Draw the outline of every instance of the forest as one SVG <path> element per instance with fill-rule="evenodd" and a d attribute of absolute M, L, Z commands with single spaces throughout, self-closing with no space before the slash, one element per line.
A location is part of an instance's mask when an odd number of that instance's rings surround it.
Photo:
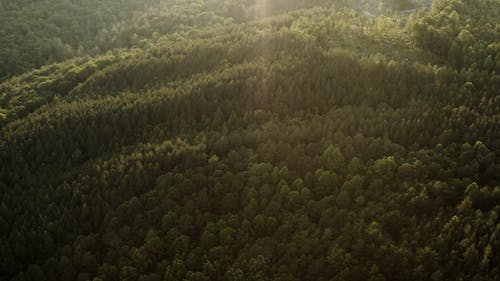
<path fill-rule="evenodd" d="M 89 0 L 0 1 L 0 281 L 136 281 L 367 281 L 491 281 L 500 280 L 500 9 L 499 0 Z"/>

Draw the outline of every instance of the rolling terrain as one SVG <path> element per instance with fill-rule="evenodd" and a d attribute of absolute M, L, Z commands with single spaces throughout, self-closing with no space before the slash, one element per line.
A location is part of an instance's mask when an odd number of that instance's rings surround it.
<path fill-rule="evenodd" d="M 500 243 L 500 0 L 438 0 L 429 7 L 428 2 L 390 1 L 281 1 L 137 1 L 133 0 L 77 1 L 50 0 L 1 3 L 0 27 L 0 47 L 0 220 L 0 280 L 142 280 L 146 281 L 167 280 L 273 280 L 500 280 Z"/>

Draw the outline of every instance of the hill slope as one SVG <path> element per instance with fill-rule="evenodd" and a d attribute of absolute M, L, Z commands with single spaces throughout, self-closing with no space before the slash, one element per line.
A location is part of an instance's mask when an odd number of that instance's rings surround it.
<path fill-rule="evenodd" d="M 0 271 L 2 280 L 464 280 L 498 280 L 500 188 L 500 66 L 497 0 L 465 1 L 437 1 L 430 10 L 416 12 L 407 19 L 396 13 L 372 17 L 328 1 L 290 3 L 249 1 L 227 11 L 233 16 L 239 10 L 242 17 L 215 16 L 196 9 L 200 3 L 189 4 L 179 1 L 178 7 L 197 20 L 152 39 L 161 24 L 148 27 L 150 35 L 139 44 L 92 57 L 80 56 L 23 73 L 0 84 L 0 235 Z M 156 12 L 137 10 L 138 19 Z M 203 8 L 215 3 L 203 1 Z"/>

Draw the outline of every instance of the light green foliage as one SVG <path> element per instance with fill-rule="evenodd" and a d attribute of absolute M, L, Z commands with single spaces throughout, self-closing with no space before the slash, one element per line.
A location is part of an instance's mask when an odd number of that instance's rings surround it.
<path fill-rule="evenodd" d="M 458 69 L 464 68 L 464 69 L 492 71 L 494 63 L 492 59 L 498 54 L 498 50 L 487 49 L 486 46 L 497 43 L 500 36 L 499 30 L 497 26 L 500 19 L 500 15 L 498 11 L 500 4 L 498 0 L 441 0 L 435 2 L 431 10 L 427 11 L 418 17 L 414 17 L 410 25 L 411 34 L 415 45 L 431 52 L 444 62 Z"/>
<path fill-rule="evenodd" d="M 0 86 L 0 280 L 141 280 L 150 281 L 173 280 L 205 281 L 212 280 L 343 280 L 499 280 L 499 167 L 500 144 L 498 12 L 498 0 L 437 0 L 429 11 L 397 11 L 414 7 L 409 1 L 307 1 L 303 0 L 195 1 L 139 1 L 133 0 L 77 1 L 49 0 L 0 2 L 0 76 L 5 79 Z"/>

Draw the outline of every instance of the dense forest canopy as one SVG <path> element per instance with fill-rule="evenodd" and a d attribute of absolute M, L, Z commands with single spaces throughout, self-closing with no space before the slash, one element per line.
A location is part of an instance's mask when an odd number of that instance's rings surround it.
<path fill-rule="evenodd" d="M 90 0 L 0 1 L 0 246 L 0 280 L 28 281 L 171 280 L 201 281 L 398 280 L 500 280 L 500 0 L 371 1 L 363 0 Z"/>
<path fill-rule="evenodd" d="M 320 6 L 340 5 L 375 12 L 404 9 L 416 6 L 409 0 L 383 0 L 378 1 L 356 0 L 235 0 L 228 1 L 210 0 L 92 0 L 81 1 L 61 0 L 27 1 L 0 1 L 0 80 L 49 63 L 61 61 L 72 57 L 102 54 L 116 49 L 145 46 L 147 40 L 153 40 L 163 35 L 190 30 L 208 25 L 236 22 L 240 23 L 299 9 Z"/>

